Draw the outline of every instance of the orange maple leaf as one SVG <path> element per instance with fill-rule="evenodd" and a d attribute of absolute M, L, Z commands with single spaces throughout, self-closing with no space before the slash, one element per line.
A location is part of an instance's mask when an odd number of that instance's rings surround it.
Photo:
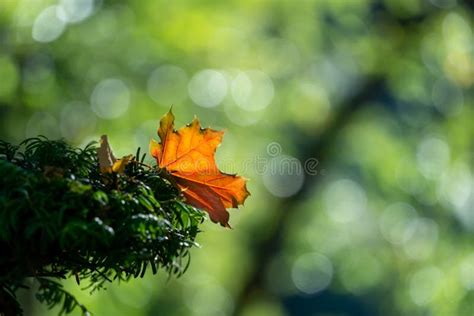
<path fill-rule="evenodd" d="M 221 172 L 216 165 L 214 155 L 223 138 L 224 131 L 219 131 L 208 128 L 201 128 L 199 120 L 195 117 L 192 122 L 176 131 L 174 127 L 174 116 L 170 110 L 160 121 L 158 132 L 161 142 L 159 143 L 152 139 L 150 143 L 150 154 L 156 158 L 159 168 L 166 171 L 181 190 L 187 202 L 195 207 L 203 209 L 208 212 L 212 221 L 217 222 L 226 227 L 230 227 L 228 223 L 229 215 L 226 208 L 236 208 L 243 203 L 250 193 L 246 190 L 246 179 L 239 176 Z"/>

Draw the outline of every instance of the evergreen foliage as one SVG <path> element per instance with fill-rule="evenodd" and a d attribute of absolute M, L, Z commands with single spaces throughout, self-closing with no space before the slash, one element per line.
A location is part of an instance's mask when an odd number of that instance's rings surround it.
<path fill-rule="evenodd" d="M 64 142 L 39 137 L 25 140 L 18 146 L 0 141 L 0 310 L 6 315 L 21 315 L 21 309 L 15 297 L 16 290 L 25 286 L 25 278 L 33 278 L 38 286 L 36 298 L 50 307 L 62 305 L 61 313 L 69 313 L 78 306 L 86 315 L 87 309 L 64 289 L 58 280 L 74 276 L 79 284 L 92 292 L 103 287 L 107 282 L 123 281 L 143 276 L 149 268 L 155 274 L 161 268 L 173 275 L 181 275 L 189 263 L 189 248 L 194 246 L 199 224 L 204 220 L 204 213 L 184 203 L 177 188 L 162 176 L 159 170 L 143 163 L 144 155 L 140 158 L 140 149 L 122 174 L 115 173 L 103 174 L 99 171 L 96 146 L 93 142 L 82 149 L 73 148 Z"/>

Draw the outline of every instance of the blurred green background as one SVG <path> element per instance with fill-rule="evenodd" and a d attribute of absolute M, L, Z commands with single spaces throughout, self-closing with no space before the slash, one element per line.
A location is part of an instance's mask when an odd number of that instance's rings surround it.
<path fill-rule="evenodd" d="M 473 4 L 465 0 L 424 0 L 218 1 L 0 0 L 0 138 L 14 142 L 40 134 L 82 145 L 106 133 L 118 156 L 136 152 L 137 146 L 147 150 L 149 139 L 155 137 L 159 118 L 173 105 L 178 127 L 189 122 L 196 113 L 204 125 L 228 130 L 216 157 L 222 169 L 248 177 L 251 196 L 241 210 L 231 210 L 232 231 L 207 221 L 197 241 L 203 246 L 193 250 L 190 268 L 183 277 L 169 279 L 165 273 L 121 284 L 111 284 L 107 290 L 90 295 L 70 280 L 64 283 L 96 315 L 238 315 L 251 316 L 316 315 L 320 316 L 379 315 L 474 315 L 474 77 Z M 26 315 L 52 315 L 24 292 Z"/>

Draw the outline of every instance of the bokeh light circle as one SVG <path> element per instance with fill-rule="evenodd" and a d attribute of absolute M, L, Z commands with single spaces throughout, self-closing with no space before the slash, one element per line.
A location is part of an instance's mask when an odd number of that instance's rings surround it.
<path fill-rule="evenodd" d="M 377 252 L 369 250 L 365 248 L 357 248 L 355 247 L 351 249 L 353 250 L 345 251 L 344 258 L 338 267 L 338 276 L 345 289 L 356 295 L 360 295 L 377 286 L 384 276 L 383 265 L 377 257 Z"/>
<path fill-rule="evenodd" d="M 449 146 L 445 141 L 435 137 L 427 137 L 420 142 L 418 146 L 416 155 L 418 168 L 423 175 L 424 176 L 429 179 L 434 179 L 439 178 L 446 168 L 450 160 L 450 150 Z"/>
<path fill-rule="evenodd" d="M 420 306 L 424 306 L 430 303 L 433 299 L 436 294 L 437 288 L 443 276 L 442 272 L 436 267 L 425 267 L 418 271 L 412 276 L 410 280 L 409 291 L 410 297 L 415 304 Z"/>
<path fill-rule="evenodd" d="M 435 249 L 438 239 L 438 225 L 434 220 L 426 218 L 416 218 L 409 223 L 403 242 L 403 249 L 408 258 L 415 260 L 423 260 L 429 257 Z"/>
<path fill-rule="evenodd" d="M 243 109 L 249 111 L 258 111 L 264 109 L 270 105 L 275 93 L 273 83 L 270 77 L 263 72 L 258 70 L 250 70 L 243 72 L 239 72 L 233 80 L 231 84 L 231 90 L 232 96 L 236 104 Z"/>
<path fill-rule="evenodd" d="M 64 31 L 66 26 L 66 23 L 58 17 L 58 6 L 54 5 L 46 8 L 37 16 L 34 22 L 32 30 L 32 36 L 34 40 L 44 43 L 51 42 L 59 38 Z"/>
<path fill-rule="evenodd" d="M 333 267 L 331 261 L 324 255 L 317 253 L 309 253 L 301 256 L 294 262 L 291 273 L 292 279 L 297 289 L 306 294 L 313 294 L 321 291 L 327 288 L 331 282 L 333 274 Z"/>
<path fill-rule="evenodd" d="M 230 315 L 234 308 L 234 300 L 227 290 L 227 289 L 213 279 L 205 275 L 200 275 L 189 282 L 183 289 L 183 294 L 185 303 L 192 315 L 208 315 L 212 316 L 216 315 Z"/>
<path fill-rule="evenodd" d="M 469 255 L 461 262 L 459 278 L 461 283 L 466 290 L 474 290 L 474 252 Z"/>
<path fill-rule="evenodd" d="M 271 158 L 266 165 L 263 175 L 263 183 L 267 190 L 273 195 L 277 197 L 282 197 L 282 198 L 291 196 L 297 193 L 302 187 L 304 180 L 304 171 L 300 162 L 297 158 L 285 155 L 281 155 L 276 157 Z"/>
<path fill-rule="evenodd" d="M 457 86 L 445 79 L 440 79 L 433 84 L 432 95 L 432 101 L 436 108 L 442 113 L 446 115 L 455 115 L 460 113 L 464 104 L 464 98 L 462 90 Z"/>
<path fill-rule="evenodd" d="M 342 223 L 349 222 L 358 219 L 366 211 L 367 201 L 366 194 L 363 188 L 355 181 L 348 179 L 341 179 L 333 182 L 326 188 L 324 192 L 325 210 L 330 219 L 335 222 Z"/>
<path fill-rule="evenodd" d="M 80 141 L 89 136 L 94 132 L 96 123 L 96 117 L 87 104 L 80 102 L 72 102 L 63 107 L 60 117 L 60 127 L 61 135 L 66 139 L 70 141 Z"/>
<path fill-rule="evenodd" d="M 200 106 L 208 108 L 217 106 L 223 101 L 227 94 L 228 87 L 227 86 L 227 79 L 221 72 L 211 69 L 205 69 L 195 74 L 190 81 L 188 85 L 188 89 L 189 95 L 193 102 Z"/>
<path fill-rule="evenodd" d="M 147 83 L 147 91 L 151 98 L 157 103 L 168 107 L 172 105 L 176 105 L 181 103 L 187 98 L 187 91 L 188 77 L 185 71 L 180 67 L 173 65 L 162 65 L 153 71 L 150 76 Z"/>
<path fill-rule="evenodd" d="M 390 205 L 385 209 L 381 216 L 379 220 L 380 228 L 382 234 L 386 240 L 393 244 L 398 245 L 402 245 L 403 242 L 409 228 L 411 222 L 417 217 L 417 213 L 415 209 L 409 204 L 403 202 L 399 202 Z"/>
<path fill-rule="evenodd" d="M 224 111 L 228 119 L 233 123 L 239 126 L 249 126 L 254 125 L 261 121 L 265 114 L 265 110 L 259 111 L 252 111 L 252 112 L 244 110 L 231 101 L 232 102 L 224 102 Z"/>
<path fill-rule="evenodd" d="M 61 0 L 59 4 L 57 14 L 60 19 L 64 22 L 69 23 L 77 23 L 82 21 L 88 17 L 93 13 L 94 7 L 94 0 Z"/>
<path fill-rule="evenodd" d="M 115 119 L 123 115 L 128 109 L 131 97 L 130 91 L 126 84 L 122 80 L 113 78 L 103 80 L 96 85 L 91 95 L 91 103 L 92 109 L 100 118 L 107 119 Z"/>

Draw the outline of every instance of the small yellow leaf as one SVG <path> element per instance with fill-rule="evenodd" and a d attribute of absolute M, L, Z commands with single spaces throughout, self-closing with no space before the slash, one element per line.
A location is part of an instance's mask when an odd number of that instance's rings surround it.
<path fill-rule="evenodd" d="M 112 167 L 112 171 L 116 173 L 123 173 L 125 170 L 126 165 L 133 159 L 133 155 L 130 155 L 126 156 L 121 159 L 116 160 Z"/>
<path fill-rule="evenodd" d="M 129 155 L 124 157 L 120 159 L 116 159 L 114 155 L 108 142 L 107 135 L 102 135 L 100 141 L 100 146 L 97 153 L 98 157 L 99 165 L 101 173 L 123 173 L 127 164 L 133 159 L 133 155 Z"/>

